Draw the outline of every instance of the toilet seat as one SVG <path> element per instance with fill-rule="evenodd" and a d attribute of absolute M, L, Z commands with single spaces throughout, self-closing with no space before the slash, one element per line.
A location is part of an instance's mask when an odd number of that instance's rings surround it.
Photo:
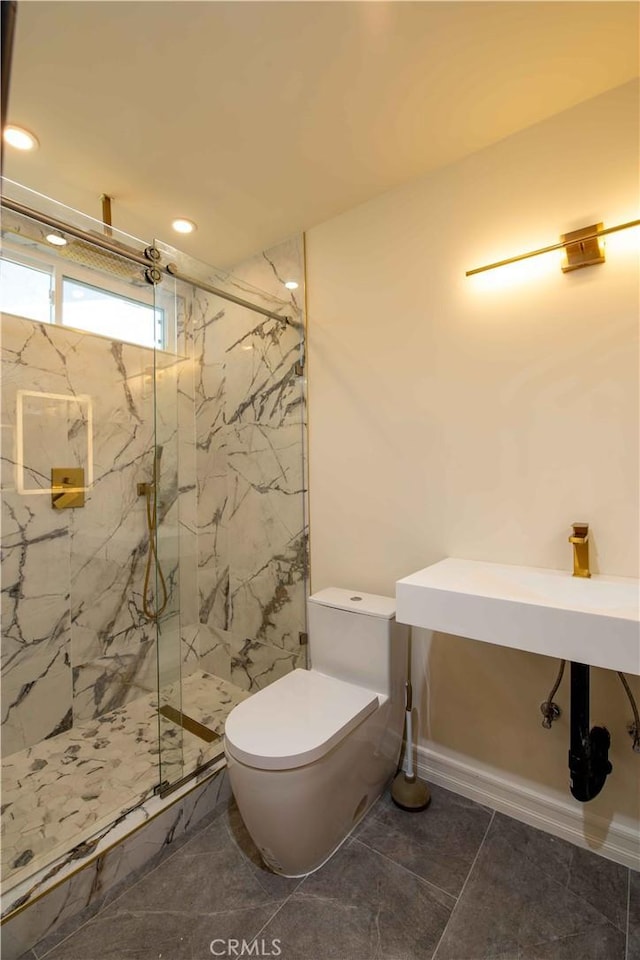
<path fill-rule="evenodd" d="M 228 717 L 225 728 L 225 745 L 230 755 L 242 763 L 264 770 L 292 769 L 316 761 L 327 753 L 387 698 L 379 696 L 375 691 L 311 670 L 296 669 L 236 706 Z"/>

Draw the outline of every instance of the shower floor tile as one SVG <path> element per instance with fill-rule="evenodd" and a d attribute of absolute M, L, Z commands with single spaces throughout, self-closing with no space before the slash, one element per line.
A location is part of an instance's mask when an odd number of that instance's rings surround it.
<path fill-rule="evenodd" d="M 158 714 L 158 698 L 156 693 L 140 698 L 99 717 L 74 726 L 71 730 L 7 757 L 2 764 L 2 880 L 5 887 L 17 883 L 81 843 L 151 795 L 161 781 L 173 782 L 222 753 L 221 740 L 208 743 Z M 222 736 L 229 710 L 249 694 L 226 681 L 199 670 L 182 681 L 182 700 L 178 683 L 161 689 L 160 704 L 169 703 Z"/>

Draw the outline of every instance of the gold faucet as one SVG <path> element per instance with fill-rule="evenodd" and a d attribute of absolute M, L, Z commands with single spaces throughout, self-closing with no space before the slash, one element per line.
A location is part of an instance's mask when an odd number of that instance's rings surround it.
<path fill-rule="evenodd" d="M 572 524 L 573 530 L 573 535 L 568 538 L 568 542 L 573 545 L 573 577 L 591 578 L 591 573 L 589 567 L 589 546 L 588 542 L 589 530 L 588 524 L 583 522 L 577 522 Z"/>

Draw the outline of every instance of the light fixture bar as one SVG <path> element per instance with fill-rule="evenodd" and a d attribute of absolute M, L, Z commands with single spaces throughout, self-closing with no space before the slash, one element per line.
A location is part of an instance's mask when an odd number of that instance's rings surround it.
<path fill-rule="evenodd" d="M 525 253 L 508 258 L 466 271 L 465 275 L 468 277 L 500 267 L 534 257 L 539 255 L 557 250 L 566 249 L 568 246 L 575 245 L 577 239 L 566 239 L 554 244 Z M 636 219 L 625 223 L 595 231 L 585 235 L 579 239 L 583 242 L 594 239 L 627 229 L 640 225 L 640 219 Z"/>

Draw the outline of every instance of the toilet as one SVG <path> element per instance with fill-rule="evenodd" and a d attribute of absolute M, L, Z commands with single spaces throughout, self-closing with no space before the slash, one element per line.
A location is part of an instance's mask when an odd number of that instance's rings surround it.
<path fill-rule="evenodd" d="M 225 726 L 225 748 L 231 787 L 243 820 L 266 865 L 276 873 L 294 878 L 318 869 L 334 853 L 378 797 L 396 771 L 401 747 L 404 717 L 404 671 L 406 667 L 408 627 L 395 622 L 395 599 L 329 587 L 308 598 L 308 621 L 311 668 L 292 671 L 236 706 L 230 713 Z"/>

